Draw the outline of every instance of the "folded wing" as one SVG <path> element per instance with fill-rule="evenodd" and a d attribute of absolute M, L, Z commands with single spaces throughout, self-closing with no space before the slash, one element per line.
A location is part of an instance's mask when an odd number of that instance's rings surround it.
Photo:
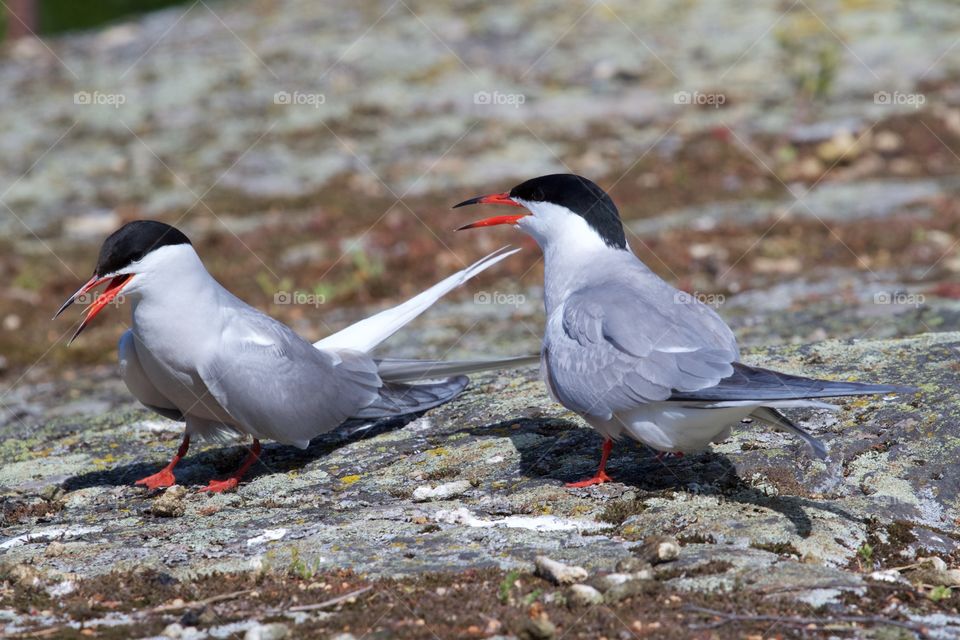
<path fill-rule="evenodd" d="M 330 351 L 316 349 L 284 325 L 250 308 L 241 308 L 226 323 L 220 348 L 215 350 L 213 358 L 198 371 L 209 391 L 230 416 L 258 437 L 303 446 L 313 437 L 331 430 L 375 401 L 382 385 L 375 362 L 366 354 L 347 350 Z"/>
<path fill-rule="evenodd" d="M 713 310 L 648 274 L 640 274 L 635 282 L 613 281 L 575 291 L 551 316 L 544 343 L 544 357 L 551 389 L 562 404 L 579 413 L 609 419 L 613 413 L 634 408 L 639 403 L 667 400 L 676 391 L 688 392 L 711 387 L 734 372 L 732 363 L 739 358 L 733 333 Z"/>

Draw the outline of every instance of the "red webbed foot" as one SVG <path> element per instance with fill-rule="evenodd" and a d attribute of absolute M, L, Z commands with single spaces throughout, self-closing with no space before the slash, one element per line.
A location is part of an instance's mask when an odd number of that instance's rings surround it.
<path fill-rule="evenodd" d="M 134 485 L 141 485 L 146 487 L 151 490 L 172 486 L 177 483 L 173 471 L 173 470 L 178 463 L 186 454 L 189 448 L 190 436 L 185 434 L 178 451 L 167 466 L 159 472 L 136 481 Z"/>
<path fill-rule="evenodd" d="M 154 490 L 171 486 L 177 483 L 174 474 L 168 469 L 164 469 L 159 472 L 136 481 L 134 485 L 141 485 L 150 490 Z"/>
<path fill-rule="evenodd" d="M 232 490 L 238 486 L 239 482 L 238 478 L 234 477 L 231 477 L 224 480 L 211 480 L 207 486 L 200 489 L 199 492 L 220 493 Z"/>
<path fill-rule="evenodd" d="M 613 443 L 611 439 L 607 438 L 603 443 L 601 459 L 599 467 L 595 475 L 588 479 L 577 482 L 570 483 L 566 483 L 565 487 L 572 488 L 580 488 L 604 483 L 614 481 L 606 474 L 605 469 L 606 465 L 612 450 Z"/>
<path fill-rule="evenodd" d="M 613 481 L 613 479 L 608 476 L 605 471 L 599 471 L 595 476 L 581 481 L 566 483 L 565 486 L 569 488 L 581 488 L 600 484 Z"/>
<path fill-rule="evenodd" d="M 199 492 L 220 493 L 237 488 L 240 479 L 259 458 L 261 447 L 259 440 L 255 438 L 247 456 L 237 471 L 231 476 L 224 480 L 211 480 L 209 484 Z"/>

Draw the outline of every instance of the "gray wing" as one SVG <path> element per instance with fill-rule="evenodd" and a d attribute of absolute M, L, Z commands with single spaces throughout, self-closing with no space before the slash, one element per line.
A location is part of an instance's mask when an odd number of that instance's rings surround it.
<path fill-rule="evenodd" d="M 551 315 L 544 341 L 544 360 L 551 389 L 561 403 L 578 413 L 609 419 L 613 413 L 628 410 L 642 403 L 665 400 L 675 391 L 691 391 L 711 387 L 733 373 L 732 363 L 738 359 L 738 351 L 733 333 L 713 310 L 648 273 L 641 273 L 635 282 L 613 280 L 575 291 Z"/>
<path fill-rule="evenodd" d="M 335 428 L 377 398 L 381 383 L 375 362 L 365 354 L 347 350 L 319 350 L 281 323 L 245 305 L 229 309 L 219 347 L 211 359 L 198 372 L 212 395 L 234 420 L 258 437 L 304 446 L 312 438 Z"/>
<path fill-rule="evenodd" d="M 119 365 L 121 376 L 128 389 L 143 405 L 164 417 L 178 421 L 183 421 L 184 417 L 180 410 L 165 396 L 152 383 L 141 366 L 134 342 L 136 338 L 132 330 L 127 330 L 121 337 L 118 344 Z"/>

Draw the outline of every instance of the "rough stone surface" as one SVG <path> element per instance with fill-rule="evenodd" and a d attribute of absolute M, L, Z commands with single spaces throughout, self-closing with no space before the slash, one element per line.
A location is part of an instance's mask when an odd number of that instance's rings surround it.
<path fill-rule="evenodd" d="M 838 401 L 839 411 L 804 410 L 794 413 L 801 424 L 828 443 L 831 461 L 809 460 L 793 437 L 747 426 L 707 452 L 661 463 L 641 447 L 618 444 L 607 469 L 618 482 L 582 490 L 567 490 L 562 484 L 594 470 L 601 438 L 550 401 L 534 370 L 480 376 L 461 398 L 412 421 L 386 424 L 358 439 L 345 430 L 317 438 L 306 451 L 266 443 L 262 461 L 235 493 L 211 496 L 196 493 L 206 480 L 239 461 L 241 449 L 212 446 L 193 452 L 178 467 L 178 482 L 189 489 L 180 499 L 186 510 L 180 518 L 157 518 L 155 498 L 131 482 L 162 465 L 177 441 L 177 427 L 138 408 L 118 390 L 112 372 L 90 380 L 87 395 L 117 403 L 103 416 L 72 415 L 43 421 L 6 442 L 0 481 L 13 502 L 63 487 L 62 508 L 39 523 L 26 522 L 6 527 L 1 543 L 5 564 L 29 564 L 38 574 L 92 576 L 118 567 L 158 566 L 183 579 L 201 572 L 286 566 L 294 552 L 321 567 L 348 567 L 373 575 L 396 575 L 455 567 L 522 567 L 540 553 L 597 572 L 608 572 L 648 535 L 675 535 L 685 546 L 677 561 L 662 566 L 696 567 L 718 559 L 732 565 L 715 573 L 673 580 L 682 588 L 732 589 L 735 584 L 758 589 L 773 583 L 796 585 L 798 592 L 814 593 L 818 583 L 859 587 L 864 580 L 847 569 L 870 536 L 885 540 L 894 524 L 928 533 L 949 555 L 957 546 L 958 487 L 954 473 L 960 442 L 954 434 L 959 397 L 952 375 L 960 334 L 942 333 L 889 341 L 830 342 L 757 350 L 747 355 L 748 362 L 804 374 L 884 380 L 921 386 L 920 395 Z M 413 500 L 417 479 L 432 473 L 469 478 L 474 490 L 457 498 L 458 512 Z M 25 391 L 28 402 L 52 406 L 62 387 L 45 385 Z M 636 511 L 614 526 L 597 522 L 615 506 Z M 912 542 L 896 549 L 905 565 L 927 552 Z M 525 418 L 535 406 L 539 417 Z"/>

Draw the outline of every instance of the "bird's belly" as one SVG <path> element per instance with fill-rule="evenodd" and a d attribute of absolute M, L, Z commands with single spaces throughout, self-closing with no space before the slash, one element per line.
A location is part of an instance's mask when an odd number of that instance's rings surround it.
<path fill-rule="evenodd" d="M 629 436 L 659 451 L 689 453 L 702 450 L 712 442 L 719 442 L 729 437 L 732 427 L 750 414 L 753 407 L 702 408 L 679 402 L 657 402 L 617 415 L 609 422 L 617 424 Z"/>
<path fill-rule="evenodd" d="M 153 347 L 139 338 L 135 343 L 139 361 L 144 372 L 157 389 L 185 415 L 191 415 L 208 420 L 219 422 L 232 422 L 228 414 L 210 393 L 195 367 L 163 356 L 163 350 Z"/>

